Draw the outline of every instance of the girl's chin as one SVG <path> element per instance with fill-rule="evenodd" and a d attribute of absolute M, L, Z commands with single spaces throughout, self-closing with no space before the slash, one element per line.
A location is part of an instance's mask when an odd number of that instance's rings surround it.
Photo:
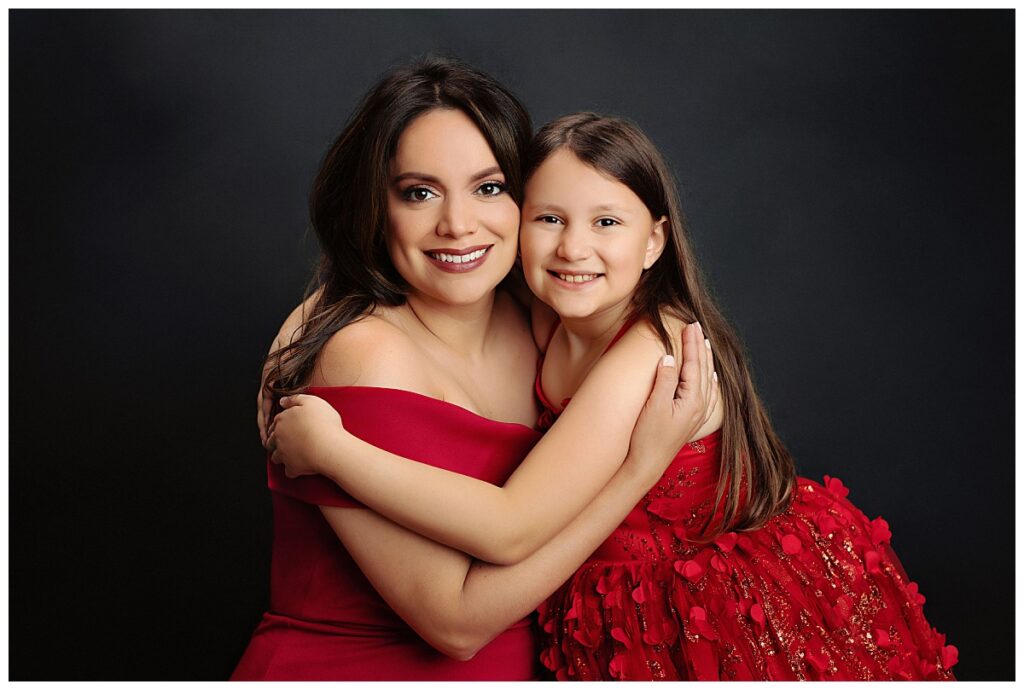
<path fill-rule="evenodd" d="M 560 318 L 581 319 L 587 318 L 596 314 L 598 310 L 591 304 L 569 303 L 565 300 L 553 300 L 548 303 Z"/>

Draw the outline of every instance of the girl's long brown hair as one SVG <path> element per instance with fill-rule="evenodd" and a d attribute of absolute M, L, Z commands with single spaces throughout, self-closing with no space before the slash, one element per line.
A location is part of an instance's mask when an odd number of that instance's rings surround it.
<path fill-rule="evenodd" d="M 386 247 L 388 171 L 402 133 L 414 119 L 434 109 L 458 109 L 465 113 L 483 133 L 506 179 L 507 190 L 517 203 L 522 202 L 522 157 L 533 129 L 528 113 L 516 97 L 492 77 L 451 57 L 428 57 L 391 71 L 365 95 L 356 111 L 327 152 L 316 177 L 309 201 L 310 218 L 321 248 L 321 258 L 306 294 L 321 290 L 296 339 L 268 355 L 265 365 L 267 390 L 275 403 L 280 397 L 300 392 L 307 384 L 320 351 L 334 333 L 371 312 L 375 306 L 395 306 L 405 303 L 407 285 L 393 266 Z"/>
<path fill-rule="evenodd" d="M 714 506 L 719 508 L 721 517 L 713 526 L 714 509 L 703 526 L 701 539 L 709 539 L 722 532 L 755 528 L 786 508 L 795 482 L 795 468 L 791 456 L 774 431 L 750 375 L 742 345 L 706 289 L 688 237 L 675 182 L 668 165 L 647 136 L 637 126 L 625 120 L 586 112 L 565 116 L 546 125 L 535 135 L 527 159 L 526 178 L 555 151 L 566 148 L 588 165 L 628 186 L 644 203 L 654 218 L 668 217 L 665 251 L 651 268 L 643 272 L 633 297 L 628 318 L 646 320 L 655 328 L 667 350 L 675 349 L 661 317 L 665 311 L 687 322 L 699 321 L 713 348 L 724 411 L 720 476 Z"/>

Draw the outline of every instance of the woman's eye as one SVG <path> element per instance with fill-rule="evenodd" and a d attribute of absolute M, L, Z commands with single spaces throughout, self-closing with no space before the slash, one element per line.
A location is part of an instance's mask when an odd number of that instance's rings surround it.
<path fill-rule="evenodd" d="M 502 194 L 505 190 L 504 184 L 499 182 L 486 182 L 478 187 L 477 193 L 483 196 L 496 196 Z"/>
<path fill-rule="evenodd" d="M 601 218 L 597 220 L 597 225 L 601 227 L 609 227 L 620 224 L 619 222 L 612 218 Z"/>
<path fill-rule="evenodd" d="M 403 193 L 403 198 L 408 201 L 421 202 L 426 201 L 432 198 L 436 198 L 438 195 L 428 188 L 424 187 L 412 187 L 407 189 Z"/>

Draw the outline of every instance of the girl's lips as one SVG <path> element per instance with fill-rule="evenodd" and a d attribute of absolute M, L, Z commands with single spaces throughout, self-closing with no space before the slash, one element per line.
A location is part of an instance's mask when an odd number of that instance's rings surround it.
<path fill-rule="evenodd" d="M 462 249 L 442 249 L 425 251 L 424 253 L 434 266 L 448 273 L 465 273 L 476 269 L 485 262 L 493 245 L 486 245 Z"/>
<path fill-rule="evenodd" d="M 555 284 L 564 289 L 568 289 L 577 290 L 584 289 L 595 284 L 605 274 L 599 273 L 573 272 L 564 272 L 549 270 L 548 272 Z"/>

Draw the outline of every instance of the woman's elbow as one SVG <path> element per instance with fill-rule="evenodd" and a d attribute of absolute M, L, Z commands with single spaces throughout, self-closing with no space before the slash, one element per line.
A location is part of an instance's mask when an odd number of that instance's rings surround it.
<path fill-rule="evenodd" d="M 438 649 L 441 653 L 455 660 L 464 662 L 470 660 L 474 657 L 481 647 L 470 645 L 461 645 L 447 646 Z"/>
<path fill-rule="evenodd" d="M 433 647 L 446 656 L 459 661 L 469 661 L 491 640 L 479 634 L 472 633 L 468 631 L 448 631 L 442 634 L 434 636 L 429 642 Z"/>

